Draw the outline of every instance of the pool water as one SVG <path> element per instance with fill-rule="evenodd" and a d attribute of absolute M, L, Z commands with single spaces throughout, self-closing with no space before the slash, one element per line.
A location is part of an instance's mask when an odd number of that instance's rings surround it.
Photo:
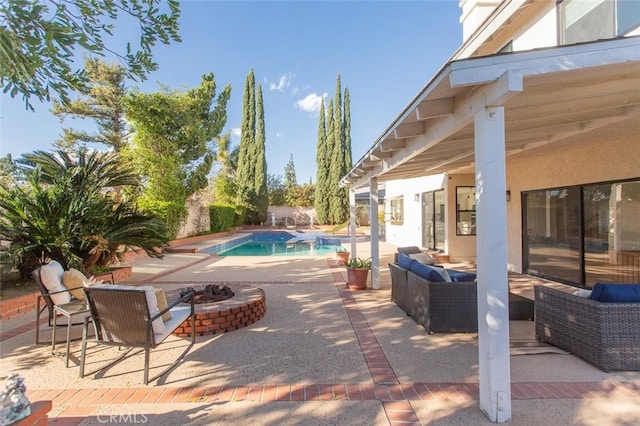
<path fill-rule="evenodd" d="M 292 243 L 280 242 L 254 241 L 249 241 L 238 246 L 218 253 L 221 256 L 262 256 L 285 255 L 322 255 L 335 252 L 335 246 L 319 246 L 306 242 L 297 241 Z"/>
<path fill-rule="evenodd" d="M 279 231 L 262 232 L 254 232 L 254 233 L 218 246 L 211 247 L 200 251 L 207 253 L 215 253 L 221 256 L 285 256 L 289 255 L 302 256 L 320 256 L 335 253 L 336 249 L 336 245 L 324 245 L 316 244 L 316 237 L 328 237 L 324 234 L 298 233 Z"/>

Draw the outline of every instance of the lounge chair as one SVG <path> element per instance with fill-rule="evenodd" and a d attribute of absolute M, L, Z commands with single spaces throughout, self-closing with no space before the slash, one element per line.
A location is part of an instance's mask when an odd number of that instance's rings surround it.
<path fill-rule="evenodd" d="M 125 358 L 133 348 L 143 348 L 145 352 L 144 369 L 144 385 L 171 371 L 184 357 L 195 343 L 195 316 L 193 296 L 194 290 L 188 292 L 162 310 L 157 309 L 154 289 L 149 286 L 138 287 L 119 285 L 106 286 L 96 285 L 84 289 L 96 332 L 96 342 L 100 345 L 106 345 L 130 348 L 120 356 L 98 370 L 106 369 Z M 156 348 L 184 322 L 191 317 L 191 342 L 177 359 L 168 368 L 149 379 L 149 365 L 150 349 Z M 84 377 L 90 319 L 86 318 L 84 323 L 79 377 Z M 167 312 L 171 312 L 171 320 L 163 321 L 162 316 Z M 191 297 L 190 306 L 179 306 L 180 302 L 185 302 Z"/>

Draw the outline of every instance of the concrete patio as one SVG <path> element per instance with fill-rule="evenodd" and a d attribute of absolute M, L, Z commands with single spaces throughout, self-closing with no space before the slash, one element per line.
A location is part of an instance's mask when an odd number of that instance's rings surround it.
<path fill-rule="evenodd" d="M 78 367 L 64 368 L 64 356 L 52 356 L 49 345 L 34 345 L 34 312 L 1 321 L 1 372 L 16 372 L 25 377 L 30 401 L 52 400 L 50 423 L 67 425 L 117 423 L 217 425 L 320 425 L 491 424 L 478 407 L 478 349 L 476 333 L 428 335 L 389 300 L 390 286 L 387 265 L 397 247 L 381 243 L 381 290 L 348 291 L 344 287 L 346 272 L 330 257 L 226 257 L 197 253 L 167 254 L 163 260 L 143 260 L 132 263 L 134 274 L 131 281 L 170 289 L 184 287 L 185 282 L 256 285 L 266 292 L 267 315 L 253 325 L 225 334 L 198 337 L 194 348 L 174 371 L 147 386 L 142 385 L 142 354 L 134 356 L 100 374 L 78 379 Z M 535 341 L 532 321 L 511 321 L 510 326 L 513 349 L 511 359 L 512 425 L 640 425 L 640 372 L 605 373 L 574 356 L 539 347 Z M 174 336 L 151 354 L 152 373 L 171 362 L 187 342 Z M 99 360 L 110 359 L 118 349 L 96 349 L 89 354 L 88 371 L 100 365 Z M 531 297 L 531 283 L 540 281 L 521 276 L 514 278 L 515 292 Z M 72 343 L 72 361 L 77 364 L 81 342 Z M 368 256 L 368 243 L 358 243 L 358 257 Z M 193 247 L 212 245 L 211 240 Z"/>

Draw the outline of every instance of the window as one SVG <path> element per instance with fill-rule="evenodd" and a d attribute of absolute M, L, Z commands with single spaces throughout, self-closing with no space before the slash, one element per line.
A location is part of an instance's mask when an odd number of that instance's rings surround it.
<path fill-rule="evenodd" d="M 640 180 L 618 181 L 527 192 L 523 197 L 524 241 L 524 269 L 527 273 L 582 287 L 592 287 L 596 282 L 625 283 L 640 282 L 640 230 L 637 219 L 640 208 Z"/>
<path fill-rule="evenodd" d="M 640 2 L 636 0 L 562 0 L 558 7 L 560 44 L 569 44 L 614 38 L 625 34 L 640 25 Z"/>
<path fill-rule="evenodd" d="M 403 217 L 404 203 L 403 196 L 402 196 L 391 199 L 390 203 L 391 211 L 391 223 L 401 225 L 403 222 Z"/>
<path fill-rule="evenodd" d="M 468 187 L 456 187 L 456 235 L 476 235 L 476 210 L 475 206 L 476 198 L 475 187 L 472 186 Z"/>

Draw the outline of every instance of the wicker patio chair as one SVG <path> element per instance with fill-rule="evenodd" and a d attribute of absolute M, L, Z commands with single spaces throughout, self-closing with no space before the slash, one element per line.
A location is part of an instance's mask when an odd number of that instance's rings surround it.
<path fill-rule="evenodd" d="M 568 351 L 605 371 L 640 371 L 640 303 L 606 303 L 578 296 L 545 286 L 534 286 L 535 298 L 535 333 L 538 340 Z"/>
<path fill-rule="evenodd" d="M 123 359 L 135 348 L 143 348 L 145 353 L 144 366 L 144 381 L 145 385 L 169 372 L 180 362 L 189 351 L 195 342 L 195 321 L 193 291 L 189 292 L 162 310 L 153 315 L 154 307 L 150 307 L 145 289 L 138 287 L 118 286 L 93 286 L 84 289 L 95 328 L 97 344 L 128 348 L 121 355 L 97 371 L 102 371 L 112 366 Z M 171 365 L 153 377 L 149 379 L 149 366 L 150 350 L 155 348 L 159 345 L 188 318 L 191 318 L 191 340 L 188 346 Z M 79 377 L 84 377 L 87 351 L 88 333 L 90 323 L 89 319 L 85 319 L 84 325 Z M 154 326 L 153 322 L 161 319 L 162 315 L 168 311 L 172 312 L 170 321 L 161 322 L 160 331 Z M 185 302 L 191 297 L 190 306 L 178 306 L 181 302 Z"/>

